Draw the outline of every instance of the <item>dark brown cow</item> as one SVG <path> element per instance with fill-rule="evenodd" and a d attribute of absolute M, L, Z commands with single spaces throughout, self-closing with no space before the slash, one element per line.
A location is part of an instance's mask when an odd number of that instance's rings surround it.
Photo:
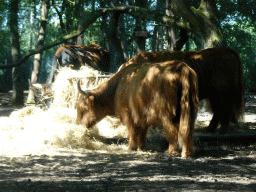
<path fill-rule="evenodd" d="M 209 126 L 207 130 L 211 132 L 215 131 L 220 121 L 221 126 L 220 133 L 225 133 L 228 129 L 229 123 L 231 120 L 237 123 L 239 118 L 243 112 L 243 96 L 244 92 L 243 83 L 243 73 L 242 66 L 239 55 L 235 50 L 228 48 L 211 48 L 206 50 L 191 52 L 143 52 L 134 57 L 120 67 L 120 69 L 132 64 L 141 64 L 147 62 L 159 62 L 171 60 L 179 60 L 185 62 L 193 69 L 194 69 L 198 76 L 199 94 L 200 100 L 207 98 L 214 114 Z"/>
<path fill-rule="evenodd" d="M 77 104 L 77 124 L 84 124 L 88 129 L 93 126 L 107 115 L 118 117 L 127 128 L 130 139 L 129 142 L 129 150 L 135 150 L 140 149 L 145 147 L 145 143 L 147 131 L 150 126 L 154 126 L 163 127 L 168 138 L 169 144 L 169 148 L 167 152 L 171 155 L 177 154 L 178 148 L 178 138 L 181 143 L 182 149 L 182 157 L 186 158 L 192 155 L 192 137 L 197 108 L 199 101 L 197 82 L 197 76 L 193 69 L 184 63 L 179 61 L 168 61 L 166 62 L 138 65 L 131 65 L 122 69 L 113 76 L 106 82 L 99 85 L 96 89 L 88 91 L 82 91 L 78 82 L 78 89 L 81 94 Z"/>
<path fill-rule="evenodd" d="M 88 65 L 94 68 L 95 69 L 106 72 L 109 72 L 110 62 L 110 54 L 99 45 L 95 43 L 92 43 L 88 46 L 82 46 L 70 45 L 60 46 L 55 53 L 54 57 L 51 71 L 47 79 L 47 83 L 52 83 L 55 72 L 59 65 L 60 66 L 67 66 L 71 65 L 73 70 L 74 69 L 79 69 L 83 65 Z"/>

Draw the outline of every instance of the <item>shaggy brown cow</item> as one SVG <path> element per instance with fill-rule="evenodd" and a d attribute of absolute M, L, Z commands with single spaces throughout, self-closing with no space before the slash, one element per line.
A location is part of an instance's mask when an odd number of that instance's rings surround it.
<path fill-rule="evenodd" d="M 51 71 L 47 79 L 47 83 L 52 83 L 53 81 L 53 77 L 57 68 L 58 68 L 58 65 L 63 67 L 64 66 L 72 65 L 72 69 L 78 69 L 83 65 L 88 65 L 94 68 L 95 69 L 106 72 L 109 72 L 110 62 L 110 54 L 99 45 L 95 43 L 92 43 L 88 46 L 82 46 L 70 45 L 60 46 L 55 53 L 54 57 Z"/>
<path fill-rule="evenodd" d="M 186 158 L 192 155 L 192 135 L 194 128 L 194 124 L 196 116 L 196 112 L 199 101 L 197 82 L 197 76 L 193 69 L 184 63 L 179 61 L 166 61 L 168 62 L 138 65 L 131 65 L 119 71 L 106 82 L 102 83 L 95 89 L 88 91 L 82 91 L 78 82 L 78 89 L 81 94 L 77 104 L 77 124 L 84 124 L 88 129 L 108 115 L 118 117 L 127 128 L 130 139 L 129 142 L 129 150 L 135 150 L 140 149 L 145 147 L 146 134 L 149 127 L 154 126 L 163 127 L 168 138 L 169 144 L 169 148 L 167 152 L 172 155 L 176 154 L 178 150 L 178 138 L 181 143 L 182 149 L 182 157 Z"/>
<path fill-rule="evenodd" d="M 211 132 L 215 131 L 219 123 L 221 124 L 220 133 L 224 133 L 228 130 L 229 124 L 231 120 L 237 123 L 239 118 L 243 112 L 243 96 L 244 92 L 243 83 L 243 73 L 242 66 L 239 55 L 235 50 L 228 48 L 211 48 L 206 50 L 191 52 L 143 52 L 134 57 L 120 67 L 120 69 L 132 64 L 141 64 L 147 62 L 159 62 L 171 60 L 179 60 L 188 64 L 197 73 L 198 77 L 199 94 L 200 100 L 207 98 L 214 114 L 207 131 Z"/>

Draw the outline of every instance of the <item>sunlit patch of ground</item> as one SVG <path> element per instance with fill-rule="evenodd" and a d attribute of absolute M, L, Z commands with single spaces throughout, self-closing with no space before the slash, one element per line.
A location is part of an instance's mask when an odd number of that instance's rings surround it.
<path fill-rule="evenodd" d="M 128 151 L 128 139 L 126 128 L 116 119 L 108 117 L 99 122 L 93 129 L 89 130 L 82 125 L 75 125 L 76 111 L 72 106 L 74 106 L 74 98 L 69 103 L 70 97 L 78 97 L 75 93 L 70 95 L 69 91 L 76 93 L 76 86 L 67 84 L 68 82 L 63 80 L 69 87 L 62 86 L 63 91 L 59 100 L 46 111 L 36 106 L 31 106 L 12 112 L 10 116 L 0 117 L 0 191 L 129 191 L 222 191 L 255 191 L 256 185 L 256 145 L 252 144 L 248 146 L 239 145 L 207 145 L 207 142 L 196 146 L 194 157 L 190 159 L 182 159 L 178 157 L 172 157 L 162 152 L 168 145 L 162 130 L 151 128 L 147 136 L 147 151 Z M 247 105 L 246 109 L 251 109 L 246 111 L 243 125 L 239 131 L 255 130 L 256 120 L 254 105 Z M 212 114 L 204 111 L 199 111 L 196 123 L 196 135 L 209 124 Z"/>
<path fill-rule="evenodd" d="M 11 113 L 10 117 L 0 117 L 0 155 L 16 156 L 27 155 L 42 154 L 50 149 L 58 148 L 69 149 L 81 149 L 123 153 L 127 153 L 128 145 L 128 135 L 125 127 L 120 124 L 119 120 L 109 117 L 105 118 L 92 129 L 88 130 L 82 125 L 76 125 L 76 112 L 75 105 L 78 95 L 76 85 L 77 78 L 72 84 L 68 79 L 72 77 L 88 75 L 99 75 L 100 73 L 89 68 L 83 68 L 82 70 L 76 71 L 69 69 L 60 70 L 59 74 L 56 79 L 54 87 L 55 92 L 52 106 L 48 110 L 43 110 L 36 106 L 32 106 L 17 110 Z M 167 145 L 163 131 L 158 129 L 151 129 L 147 135 L 147 151 L 151 153 L 155 151 L 162 151 L 166 149 Z M 196 124 L 196 132 L 200 132 L 208 125 L 212 117 L 212 113 L 201 111 L 198 114 Z M 251 111 L 246 113 L 244 118 L 245 126 L 249 130 L 255 129 L 256 117 L 253 111 L 253 105 L 249 105 Z M 84 80 L 83 89 L 96 86 L 99 82 Z"/>
<path fill-rule="evenodd" d="M 45 111 L 37 107 L 31 106 L 14 112 L 8 117 L 1 117 L 0 138 L 0 154 L 3 155 L 13 156 L 32 155 L 39 155 L 50 149 L 58 148 L 73 149 L 81 149 L 98 150 L 111 152 L 126 153 L 128 149 L 128 135 L 125 127 L 120 124 L 119 120 L 109 117 L 104 119 L 96 125 L 93 129 L 89 130 L 82 125 L 75 125 L 76 115 L 76 109 L 67 109 L 59 107 L 53 107 Z M 150 130 L 147 136 L 148 139 L 147 144 L 148 152 L 156 151 L 160 151 L 163 149 L 163 145 L 165 138 L 164 133 L 158 129 L 150 129 Z M 210 113 L 199 113 L 197 118 L 196 127 L 198 128 L 207 126 L 212 116 Z M 255 122 L 255 115 L 249 114 L 244 116 L 245 122 Z"/>

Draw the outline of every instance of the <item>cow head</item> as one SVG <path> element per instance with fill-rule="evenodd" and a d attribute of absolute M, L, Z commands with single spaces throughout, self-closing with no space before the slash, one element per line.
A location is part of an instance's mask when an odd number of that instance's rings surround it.
<path fill-rule="evenodd" d="M 101 106 L 99 100 L 98 95 L 91 90 L 83 91 L 80 86 L 80 81 L 79 79 L 77 86 L 78 86 L 78 90 L 81 95 L 79 97 L 77 104 L 77 117 L 76 124 L 82 124 L 89 128 L 93 127 L 94 125 L 106 116 L 106 114 L 104 114 L 104 106 Z"/>

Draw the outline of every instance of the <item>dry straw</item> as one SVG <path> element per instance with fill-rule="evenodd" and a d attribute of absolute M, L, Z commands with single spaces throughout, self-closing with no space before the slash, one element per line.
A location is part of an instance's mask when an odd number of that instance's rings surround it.
<path fill-rule="evenodd" d="M 113 151 L 126 150 L 127 146 L 126 144 L 120 145 L 111 145 L 106 143 L 106 137 L 111 138 L 126 138 L 127 136 L 125 128 L 121 125 L 119 121 L 113 118 L 108 117 L 103 120 L 91 130 L 86 129 L 84 125 L 75 125 L 76 117 L 76 110 L 75 108 L 78 96 L 77 85 L 78 78 L 81 78 L 82 82 L 82 89 L 89 89 L 108 79 L 96 78 L 86 79 L 85 76 L 95 76 L 102 75 L 102 73 L 89 67 L 83 67 L 78 71 L 67 68 L 60 69 L 54 83 L 53 102 L 48 110 L 43 110 L 36 106 L 30 106 L 13 112 L 10 117 L 0 118 L 1 122 L 0 130 L 1 134 L 0 139 L 5 142 L 0 147 L 0 151 L 8 151 L 8 148 L 18 148 L 17 151 L 21 151 L 25 149 L 34 148 L 39 148 L 52 146 L 70 148 L 81 148 L 103 150 Z"/>
<path fill-rule="evenodd" d="M 77 79 L 81 79 L 83 84 L 82 89 L 86 89 L 97 86 L 101 82 L 107 80 L 105 79 L 99 79 L 96 77 L 102 74 L 100 71 L 95 70 L 91 67 L 83 66 L 79 71 L 73 70 L 67 67 L 60 69 L 55 81 L 54 84 L 53 91 L 54 89 L 54 99 L 52 105 L 54 107 L 75 108 L 76 102 L 78 97 L 77 84 Z M 87 76 L 94 76 L 97 78 L 84 78 Z"/>
<path fill-rule="evenodd" d="M 0 130 L 1 134 L 0 139 L 6 143 L 3 145 L 3 150 L 6 151 L 8 147 L 12 146 L 18 149 L 19 153 L 23 149 L 28 149 L 32 147 L 34 151 L 38 151 L 39 148 L 52 146 L 76 149 L 77 148 L 84 148 L 94 150 L 104 150 L 116 152 L 127 151 L 127 141 L 128 136 L 125 127 L 120 124 L 119 120 L 109 117 L 107 117 L 100 122 L 92 129 L 86 129 L 84 125 L 75 125 L 76 117 L 76 110 L 75 108 L 78 96 L 77 86 L 77 82 L 80 77 L 82 80 L 82 89 L 89 89 L 108 79 L 93 78 L 89 79 L 82 77 L 89 76 L 95 76 L 102 75 L 102 73 L 89 67 L 83 67 L 78 71 L 67 68 L 60 69 L 56 78 L 53 89 L 54 90 L 53 101 L 49 109 L 43 110 L 35 106 L 30 106 L 17 111 L 13 112 L 9 118 L 1 118 L 2 126 Z M 157 145 L 164 137 L 161 131 L 152 128 L 148 135 L 148 146 L 154 150 L 159 150 L 162 144 Z M 121 140 L 126 142 L 116 144 L 116 142 L 111 143 L 111 138 L 115 141 Z"/>

